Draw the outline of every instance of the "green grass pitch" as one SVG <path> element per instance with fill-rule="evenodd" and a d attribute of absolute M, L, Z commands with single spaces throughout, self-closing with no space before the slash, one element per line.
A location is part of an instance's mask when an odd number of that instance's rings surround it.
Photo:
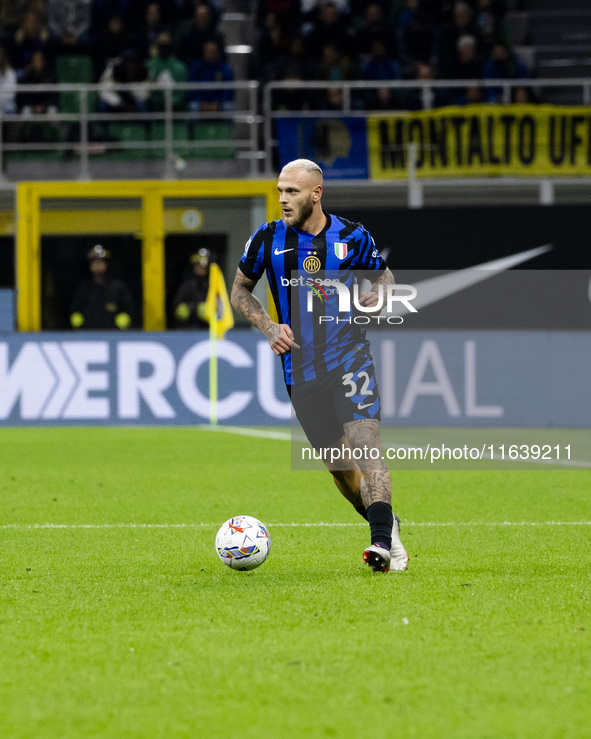
<path fill-rule="evenodd" d="M 373 576 L 360 560 L 369 532 L 337 492 L 326 472 L 291 472 L 289 442 L 188 428 L 22 429 L 0 430 L 0 735 L 7 738 L 168 737 L 258 738 L 326 737 L 351 738 L 579 738 L 591 736 L 590 472 L 581 471 L 459 472 L 394 472 L 395 509 L 403 520 L 403 538 L 412 559 L 407 573 Z M 273 543 L 268 561 L 252 573 L 232 572 L 219 561 L 213 547 L 216 530 L 225 519 L 245 512 L 267 523 Z"/>

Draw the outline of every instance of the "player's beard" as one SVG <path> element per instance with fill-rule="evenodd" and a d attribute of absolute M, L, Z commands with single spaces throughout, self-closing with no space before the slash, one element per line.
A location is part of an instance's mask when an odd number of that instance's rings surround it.
<path fill-rule="evenodd" d="M 301 205 L 299 213 L 288 218 L 283 220 L 288 227 L 296 227 L 301 228 L 311 216 L 313 213 L 314 203 L 312 195 L 311 195 L 308 201 Z"/>

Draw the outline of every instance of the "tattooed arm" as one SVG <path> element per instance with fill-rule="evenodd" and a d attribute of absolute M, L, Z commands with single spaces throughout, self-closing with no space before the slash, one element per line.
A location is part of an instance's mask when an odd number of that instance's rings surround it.
<path fill-rule="evenodd" d="M 256 281 L 249 278 L 239 269 L 237 270 L 231 294 L 231 302 L 234 308 L 241 313 L 249 322 L 266 336 L 273 351 L 277 356 L 291 351 L 291 346 L 299 347 L 293 339 L 293 332 L 288 324 L 279 324 L 272 320 L 265 308 L 253 293 Z"/>
<path fill-rule="evenodd" d="M 384 286 L 382 290 L 386 290 L 385 286 L 391 284 L 394 285 L 394 277 L 390 269 L 386 267 L 384 271 L 381 272 L 378 278 L 372 284 L 371 290 L 360 294 L 359 299 L 360 305 L 369 306 L 377 305 L 379 299 L 378 292 L 380 284 Z"/>

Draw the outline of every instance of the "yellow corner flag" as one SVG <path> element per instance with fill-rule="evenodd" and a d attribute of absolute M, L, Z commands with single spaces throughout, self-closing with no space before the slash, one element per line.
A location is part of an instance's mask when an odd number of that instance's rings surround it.
<path fill-rule="evenodd" d="M 203 314 L 203 319 L 209 323 L 211 327 L 215 327 L 217 338 L 223 339 L 226 332 L 234 326 L 234 318 L 222 272 L 220 268 L 217 264 L 212 262 L 209 269 L 209 287 L 205 303 Z"/>
<path fill-rule="evenodd" d="M 209 270 L 209 288 L 204 307 L 202 318 L 209 322 L 210 350 L 209 376 L 210 414 L 210 425 L 217 426 L 218 377 L 217 356 L 217 350 L 216 343 L 218 338 L 223 339 L 226 332 L 234 326 L 233 314 L 222 272 L 219 266 L 215 263 L 211 263 Z M 219 316 L 218 308 L 222 308 Z"/>

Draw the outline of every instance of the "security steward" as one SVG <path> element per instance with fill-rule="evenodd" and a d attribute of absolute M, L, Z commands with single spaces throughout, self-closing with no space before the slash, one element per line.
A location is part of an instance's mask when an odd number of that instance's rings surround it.
<path fill-rule="evenodd" d="M 209 323 L 203 319 L 206 299 L 209 287 L 209 270 L 212 256 L 210 251 L 204 247 L 190 256 L 190 261 L 192 272 L 180 285 L 174 297 L 173 302 L 175 320 L 177 328 L 209 328 Z"/>
<path fill-rule="evenodd" d="M 130 328 L 132 321 L 131 316 L 133 303 L 130 291 L 126 283 L 118 279 L 112 279 L 108 274 L 108 260 L 111 254 L 98 243 L 87 254 L 91 278 L 83 281 L 77 286 L 71 306 L 70 322 L 73 329 L 113 329 L 126 330 Z"/>

